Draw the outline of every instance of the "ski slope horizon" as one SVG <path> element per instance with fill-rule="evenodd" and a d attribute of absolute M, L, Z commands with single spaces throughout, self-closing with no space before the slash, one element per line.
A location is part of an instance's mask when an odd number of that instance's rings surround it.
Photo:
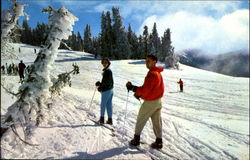
<path fill-rule="evenodd" d="M 163 106 L 162 110 L 163 130 L 163 153 L 156 150 L 152 149 L 147 145 L 141 145 L 143 152 L 129 147 L 128 143 L 133 137 L 137 114 L 140 107 L 140 102 L 134 98 L 132 92 L 128 93 L 125 85 L 128 80 L 138 86 L 142 85 L 148 70 L 145 65 L 145 60 L 112 60 L 111 64 L 114 80 L 113 117 L 115 131 L 119 136 L 112 136 L 111 131 L 95 124 L 87 118 L 87 114 L 89 113 L 99 118 L 101 94 L 97 91 L 95 93 L 95 82 L 101 80 L 102 76 L 102 66 L 99 59 L 94 59 L 94 55 L 88 53 L 64 50 L 59 50 L 58 56 L 55 62 L 53 76 L 72 70 L 72 64 L 75 63 L 80 67 L 80 74 L 76 75 L 72 75 L 72 86 L 63 88 L 61 94 L 54 102 L 47 114 L 45 120 L 35 131 L 30 141 L 38 146 L 32 146 L 21 144 L 8 144 L 9 138 L 1 139 L 1 158 L 11 159 L 15 158 L 36 159 L 136 159 L 151 159 L 151 157 L 158 159 L 195 159 L 199 160 L 212 159 L 230 159 L 249 160 L 249 78 L 232 77 L 208 71 L 203 70 L 180 64 L 180 70 L 166 69 L 162 72 L 165 88 L 165 92 L 162 100 Z M 31 65 L 37 56 L 34 52 L 34 48 L 39 49 L 38 47 L 22 44 L 13 44 L 15 50 L 18 56 L 23 60 L 26 65 Z M 15 98 L 5 92 L 1 86 L 1 116 L 5 114 L 9 106 L 15 102 Z M 152 129 L 152 125 L 149 120 L 142 131 L 141 140 L 149 144 L 155 141 L 155 137 Z M 18 76 L 11 76 L 1 75 L 1 81 L 10 87 L 16 92 L 20 84 Z M 184 93 L 178 92 L 179 88 L 177 82 L 180 77 L 184 82 Z M 158 66 L 165 66 L 158 62 Z M 93 103 L 90 105 L 94 93 Z M 20 46 L 21 52 L 17 53 Z"/>

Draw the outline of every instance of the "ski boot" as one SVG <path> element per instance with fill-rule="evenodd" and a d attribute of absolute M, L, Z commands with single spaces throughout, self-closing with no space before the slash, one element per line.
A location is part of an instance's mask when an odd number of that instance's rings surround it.
<path fill-rule="evenodd" d="M 131 140 L 129 144 L 132 146 L 136 146 L 140 145 L 140 135 L 138 136 L 139 135 L 134 135 L 134 139 Z"/>
<path fill-rule="evenodd" d="M 108 118 L 108 120 L 106 122 L 107 124 L 112 125 L 113 123 L 112 122 L 112 118 Z"/>
<path fill-rule="evenodd" d="M 155 149 L 161 149 L 163 147 L 162 138 L 156 138 L 156 141 L 155 142 L 151 144 L 151 147 Z"/>
<path fill-rule="evenodd" d="M 98 121 L 100 124 L 104 124 L 104 117 L 100 117 L 100 120 Z"/>

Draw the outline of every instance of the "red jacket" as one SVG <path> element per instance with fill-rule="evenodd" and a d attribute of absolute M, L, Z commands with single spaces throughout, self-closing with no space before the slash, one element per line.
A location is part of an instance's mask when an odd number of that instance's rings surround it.
<path fill-rule="evenodd" d="M 179 80 L 181 81 L 177 82 L 178 84 L 183 85 L 183 81 Z"/>
<path fill-rule="evenodd" d="M 136 94 L 141 96 L 142 99 L 147 100 L 149 101 L 158 99 L 162 97 L 164 93 L 164 85 L 162 77 L 160 72 L 164 71 L 163 70 L 163 68 L 157 67 L 152 67 L 147 74 L 146 78 L 145 76 L 144 84 L 136 89 Z"/>

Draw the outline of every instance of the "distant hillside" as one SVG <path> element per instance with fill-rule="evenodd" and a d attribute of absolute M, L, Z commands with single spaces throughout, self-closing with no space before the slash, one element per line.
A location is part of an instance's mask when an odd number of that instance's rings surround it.
<path fill-rule="evenodd" d="M 249 51 L 245 50 L 231 52 L 219 55 L 209 55 L 205 53 L 200 50 L 192 49 L 188 49 L 190 50 L 185 50 L 177 52 L 176 54 L 180 61 L 180 63 L 199 68 L 219 73 L 232 76 L 239 77 L 250 77 L 249 72 Z"/>

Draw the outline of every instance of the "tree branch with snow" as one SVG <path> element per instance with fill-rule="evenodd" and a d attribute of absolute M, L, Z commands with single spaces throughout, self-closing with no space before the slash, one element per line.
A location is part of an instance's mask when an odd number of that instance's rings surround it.
<path fill-rule="evenodd" d="M 26 4 L 20 4 L 19 5 L 18 0 L 12 0 L 12 7 L 8 10 L 2 11 L 1 22 L 1 61 L 9 60 L 14 59 L 18 59 L 18 57 L 14 52 L 13 47 L 10 46 L 12 45 L 9 45 L 11 35 L 16 27 L 18 18 L 21 16 L 27 15 L 24 12 L 24 7 L 28 5 Z"/>
<path fill-rule="evenodd" d="M 3 127 L 5 123 L 10 123 L 15 126 L 15 128 L 21 127 L 20 124 L 23 124 L 24 128 L 24 135 L 27 136 L 31 135 L 32 129 L 39 125 L 44 119 L 46 114 L 46 110 L 49 105 L 49 100 L 50 96 L 49 91 L 50 87 L 54 85 L 51 81 L 50 75 L 52 71 L 54 62 L 57 56 L 57 51 L 60 44 L 63 39 L 67 39 L 71 34 L 73 29 L 74 22 L 79 19 L 69 12 L 66 8 L 62 7 L 57 10 L 49 6 L 48 8 L 43 10 L 43 12 L 49 12 L 49 25 L 50 31 L 44 46 L 39 52 L 35 61 L 31 66 L 31 70 L 29 74 L 25 79 L 23 84 L 19 88 L 20 95 L 15 103 L 9 107 L 7 112 L 4 117 L 5 117 L 5 121 L 1 122 L 3 123 L 2 127 Z M 2 128 L 1 129 L 1 136 L 8 135 L 6 131 L 11 131 L 8 129 L 2 133 Z M 10 126 L 6 126 L 4 127 L 10 128 Z"/>

